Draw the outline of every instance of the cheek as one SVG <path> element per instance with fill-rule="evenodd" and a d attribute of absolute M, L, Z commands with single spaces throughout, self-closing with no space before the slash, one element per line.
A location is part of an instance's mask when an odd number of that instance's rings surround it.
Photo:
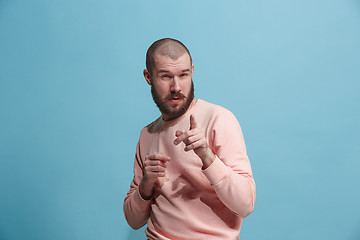
<path fill-rule="evenodd" d="M 169 90 L 169 86 L 166 86 L 168 85 L 164 83 L 162 84 L 155 84 L 154 87 L 157 93 L 161 95 L 168 94 Z"/>
<path fill-rule="evenodd" d="M 182 88 L 184 92 L 189 93 L 191 89 L 191 81 L 192 80 L 188 81 L 187 82 L 183 84 Z"/>

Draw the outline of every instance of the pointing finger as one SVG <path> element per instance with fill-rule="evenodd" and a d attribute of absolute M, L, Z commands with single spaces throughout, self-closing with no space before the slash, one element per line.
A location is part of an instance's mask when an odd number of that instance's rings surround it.
<path fill-rule="evenodd" d="M 193 115 L 190 115 L 190 130 L 195 129 L 197 126 L 195 119 Z"/>

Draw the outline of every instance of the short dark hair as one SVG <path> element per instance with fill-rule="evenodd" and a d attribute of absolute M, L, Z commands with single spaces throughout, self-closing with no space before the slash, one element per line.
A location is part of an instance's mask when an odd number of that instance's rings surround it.
<path fill-rule="evenodd" d="M 185 52 L 189 55 L 190 59 L 190 63 L 192 66 L 192 58 L 190 53 L 186 46 L 181 42 L 178 40 L 170 38 L 164 38 L 156 41 L 148 48 L 146 56 L 146 67 L 150 74 L 151 75 L 152 75 L 152 71 L 155 63 L 154 61 L 154 57 L 155 53 L 159 52 L 161 55 L 169 57 L 175 60 L 182 56 Z"/>

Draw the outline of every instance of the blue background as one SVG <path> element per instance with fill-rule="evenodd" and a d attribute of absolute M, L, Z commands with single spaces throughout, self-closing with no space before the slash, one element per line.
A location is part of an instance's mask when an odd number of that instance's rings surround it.
<path fill-rule="evenodd" d="M 195 67 L 194 81 L 196 97 L 224 106 L 234 113 L 242 126 L 257 186 L 257 200 L 254 211 L 244 222 L 240 239 L 329 239 L 360 240 L 360 127 L 360 45 L 360 0 L 335 0 L 213 1 L 154 1 L 34 0 L 30 1 L 0 0 L 0 240 L 77 239 L 144 239 L 143 229 L 135 232 L 127 225 L 122 211 L 123 201 L 133 175 L 132 171 L 135 148 L 141 128 L 160 115 L 141 72 L 145 66 L 145 53 L 151 42 L 164 37 L 172 37 L 183 41 L 191 51 Z"/>

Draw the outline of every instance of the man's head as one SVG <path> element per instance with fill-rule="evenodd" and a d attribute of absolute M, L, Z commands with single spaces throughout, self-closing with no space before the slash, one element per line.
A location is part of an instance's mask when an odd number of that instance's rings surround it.
<path fill-rule="evenodd" d="M 148 49 L 146 57 L 146 65 L 147 69 L 144 70 L 144 76 L 148 84 L 151 85 L 151 90 L 153 98 L 155 102 L 162 114 L 164 120 L 172 120 L 184 114 L 189 107 L 194 97 L 194 88 L 192 78 L 194 67 L 192 64 L 192 58 L 187 48 L 182 43 L 175 39 L 165 38 L 154 42 Z"/>
<path fill-rule="evenodd" d="M 164 38 L 154 42 L 149 48 L 147 51 L 146 58 L 146 67 L 150 74 L 152 74 L 152 71 L 155 64 L 155 54 L 157 53 L 163 56 L 165 56 L 175 60 L 177 59 L 184 54 L 187 53 L 190 58 L 190 65 L 192 65 L 192 58 L 190 53 L 186 46 L 178 40 L 170 38 Z"/>

